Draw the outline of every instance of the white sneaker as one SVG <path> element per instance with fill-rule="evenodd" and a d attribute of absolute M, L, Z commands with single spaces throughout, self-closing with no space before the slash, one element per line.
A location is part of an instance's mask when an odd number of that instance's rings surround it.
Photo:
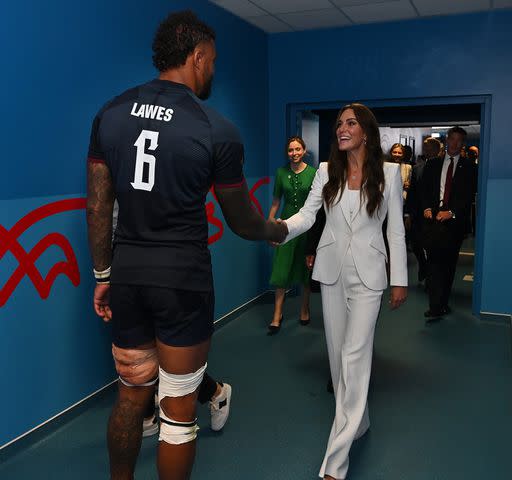
<path fill-rule="evenodd" d="M 157 434 L 159 431 L 159 426 L 158 419 L 156 414 L 155 414 L 150 418 L 144 419 L 143 422 L 143 431 L 142 436 L 144 437 L 148 437 Z"/>
<path fill-rule="evenodd" d="M 229 416 L 231 399 L 232 393 L 232 388 L 228 383 L 224 383 L 222 387 L 221 392 L 215 399 L 210 402 L 211 424 L 211 429 L 214 431 L 219 431 L 223 428 L 226 423 Z"/>

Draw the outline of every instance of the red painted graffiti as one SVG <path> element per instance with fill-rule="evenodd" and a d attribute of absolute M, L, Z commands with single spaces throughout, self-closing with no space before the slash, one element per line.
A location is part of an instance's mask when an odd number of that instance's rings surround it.
<path fill-rule="evenodd" d="M 249 193 L 251 200 L 256 207 L 260 214 L 261 215 L 263 216 L 263 211 L 261 205 L 255 195 L 255 193 L 262 185 L 269 184 L 270 182 L 270 178 L 268 177 L 264 177 L 256 182 L 250 190 Z"/>
<path fill-rule="evenodd" d="M 75 254 L 68 240 L 61 233 L 51 233 L 42 238 L 28 253 L 19 243 L 18 238 L 30 227 L 43 219 L 56 214 L 68 211 L 84 209 L 86 201 L 84 198 L 75 198 L 50 203 L 34 210 L 22 218 L 9 230 L 0 225 L 0 261 L 9 250 L 17 260 L 19 265 L 0 291 L 0 306 L 4 305 L 25 275 L 30 278 L 41 298 L 46 299 L 56 278 L 60 274 L 66 275 L 75 287 L 80 283 L 80 275 Z M 66 261 L 57 262 L 50 270 L 44 279 L 34 263 L 52 244 L 60 247 L 66 257 Z"/>
<path fill-rule="evenodd" d="M 216 242 L 222 238 L 224 230 L 224 226 L 221 220 L 215 216 L 215 203 L 211 201 L 206 204 L 206 211 L 208 223 L 218 229 L 215 233 L 209 236 L 208 243 L 210 245 Z M 252 203 L 261 215 L 263 215 L 263 211 L 260 203 L 255 195 L 256 191 L 263 185 L 270 183 L 270 177 L 264 177 L 256 182 L 249 191 L 249 195 Z M 215 195 L 213 187 L 211 187 L 210 192 L 216 202 L 219 203 Z"/>
<path fill-rule="evenodd" d="M 0 290 L 0 307 L 4 305 L 13 293 L 24 276 L 28 276 L 42 299 L 46 299 L 49 295 L 55 279 L 61 274 L 66 275 L 74 286 L 78 286 L 80 282 L 80 274 L 76 257 L 68 239 L 61 234 L 55 232 L 47 234 L 27 253 L 18 240 L 21 235 L 32 226 L 45 218 L 64 212 L 86 209 L 86 198 L 75 198 L 53 202 L 35 209 L 23 217 L 9 230 L 0 225 L 0 261 L 9 250 L 18 262 L 18 266 L 11 276 Z M 59 246 L 66 257 L 66 261 L 59 261 L 52 267 L 44 278 L 35 265 L 40 256 L 51 246 Z M 208 223 L 217 230 L 208 237 L 209 246 L 221 239 L 224 233 L 224 226 L 221 220 L 215 216 L 215 205 L 214 201 L 208 201 L 205 206 Z M 257 181 L 249 191 L 251 201 L 260 214 L 263 215 L 261 205 L 255 195 L 256 191 L 263 185 L 270 183 L 270 178 L 266 177 Z M 217 201 L 212 187 L 210 191 L 215 201 Z"/>

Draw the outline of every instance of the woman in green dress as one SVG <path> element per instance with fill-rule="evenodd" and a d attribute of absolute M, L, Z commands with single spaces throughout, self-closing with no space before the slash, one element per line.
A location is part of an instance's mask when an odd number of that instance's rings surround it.
<path fill-rule="evenodd" d="M 269 334 L 274 334 L 279 331 L 283 315 L 282 312 L 286 288 L 295 285 L 303 285 L 302 303 L 299 318 L 301 325 L 307 325 L 310 319 L 309 304 L 310 291 L 309 282 L 309 271 L 306 265 L 305 255 L 306 243 L 306 234 L 302 234 L 286 244 L 277 246 L 275 250 L 270 284 L 275 287 L 275 307 L 272 321 L 268 327 Z M 288 139 L 286 146 L 286 153 L 289 161 L 288 165 L 278 168 L 275 177 L 275 182 L 272 205 L 270 209 L 269 219 L 274 219 L 281 205 L 281 199 L 284 198 L 284 203 L 280 218 L 284 220 L 297 213 L 304 204 L 309 192 L 317 170 L 304 162 L 306 147 L 304 140 L 300 137 L 295 136 Z"/>

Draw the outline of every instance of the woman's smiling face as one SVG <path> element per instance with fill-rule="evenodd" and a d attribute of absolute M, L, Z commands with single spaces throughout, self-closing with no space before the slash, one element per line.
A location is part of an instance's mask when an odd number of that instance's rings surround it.
<path fill-rule="evenodd" d="M 391 151 L 391 155 L 395 163 L 400 163 L 404 156 L 404 151 L 402 147 L 401 146 L 397 146 Z"/>
<path fill-rule="evenodd" d="M 340 151 L 347 151 L 347 152 L 359 149 L 364 143 L 366 136 L 360 124 L 359 123 L 353 110 L 349 108 L 343 111 L 337 122 L 336 135 L 338 143 L 338 147 Z"/>
<path fill-rule="evenodd" d="M 288 156 L 291 163 L 300 163 L 305 155 L 306 151 L 303 147 L 298 141 L 294 140 L 289 143 L 287 150 Z"/>

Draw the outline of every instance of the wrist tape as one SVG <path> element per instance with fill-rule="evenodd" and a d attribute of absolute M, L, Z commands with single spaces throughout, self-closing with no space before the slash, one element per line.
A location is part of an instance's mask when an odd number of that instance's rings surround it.
<path fill-rule="evenodd" d="M 102 271 L 99 271 L 93 268 L 94 277 L 95 277 L 97 283 L 100 284 L 106 284 L 110 283 L 111 266 L 108 267 L 108 268 Z"/>

